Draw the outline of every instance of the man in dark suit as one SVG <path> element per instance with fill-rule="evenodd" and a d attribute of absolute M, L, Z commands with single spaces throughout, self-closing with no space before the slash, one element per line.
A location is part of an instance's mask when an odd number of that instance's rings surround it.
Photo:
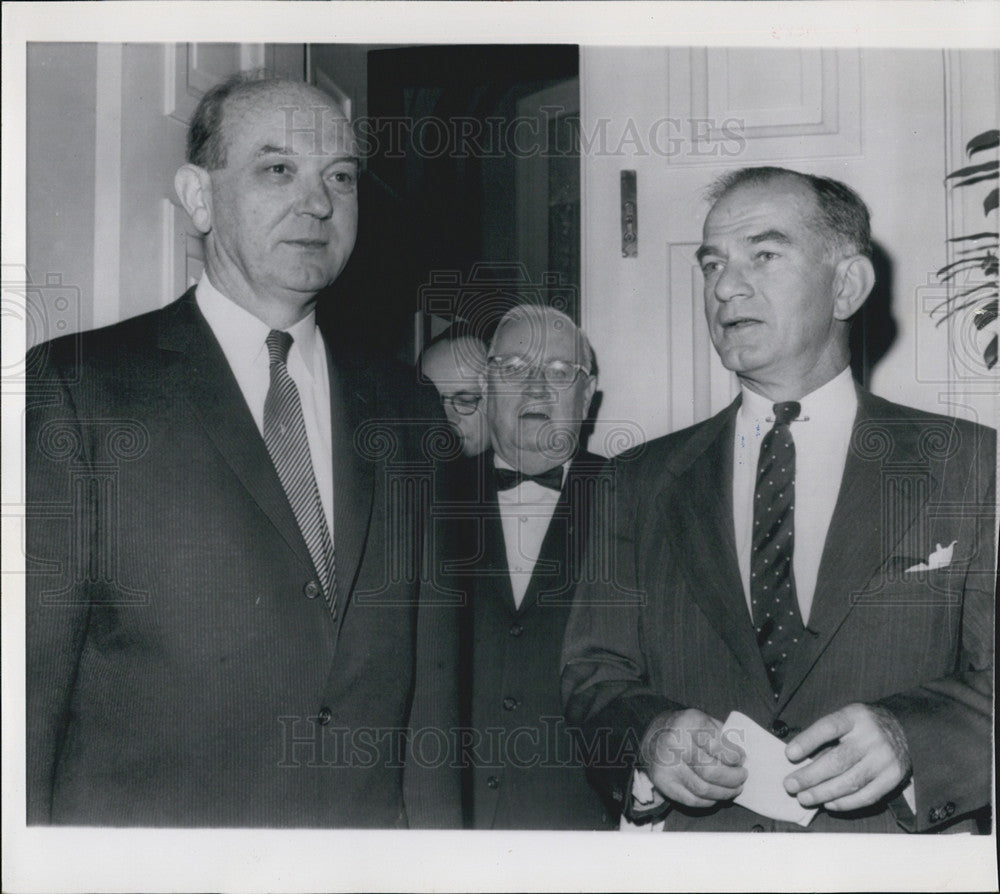
<path fill-rule="evenodd" d="M 420 358 L 420 374 L 432 382 L 438 394 L 446 417 L 459 439 L 461 454 L 467 457 L 479 456 L 490 444 L 486 421 L 482 390 L 482 383 L 486 359 L 486 345 L 461 321 L 453 324 L 428 344 Z"/>
<path fill-rule="evenodd" d="M 712 419 L 649 444 L 616 465 L 612 574 L 602 583 L 582 586 L 567 630 L 563 678 L 567 715 L 592 743 L 594 775 L 634 820 L 662 819 L 666 830 L 798 830 L 815 808 L 810 831 L 973 830 L 989 805 L 994 595 L 995 432 L 984 427 L 891 404 L 856 387 L 848 369 L 848 324 L 874 285 L 867 207 L 855 193 L 836 181 L 773 168 L 734 171 L 716 185 L 698 256 L 705 278 L 705 309 L 714 347 L 741 382 L 741 398 Z M 761 800 L 744 798 L 748 777 L 761 772 L 761 754 L 751 722 L 776 737 L 787 766 Z"/>
<path fill-rule="evenodd" d="M 469 599 L 462 623 L 460 677 L 463 686 L 463 753 L 466 770 L 466 810 L 468 825 L 478 829 L 597 829 L 610 827 L 610 817 L 597 792 L 590 787 L 562 717 L 559 695 L 559 660 L 564 631 L 576 582 L 582 572 L 581 554 L 605 460 L 578 450 L 580 429 L 596 388 L 591 347 L 569 317 L 551 308 L 519 305 L 507 313 L 499 323 L 489 349 L 484 392 L 491 447 L 477 464 L 471 493 L 454 504 L 454 516 L 467 538 L 450 567 L 457 572 L 457 589 Z"/>
<path fill-rule="evenodd" d="M 315 294 L 338 276 L 352 251 L 357 226 L 357 149 L 344 113 L 328 96 L 299 82 L 234 78 L 204 96 L 189 127 L 188 161 L 176 174 L 177 194 L 205 241 L 205 276 L 168 307 L 100 330 L 42 345 L 31 353 L 28 403 L 27 822 L 98 825 L 267 826 L 405 826 L 401 789 L 403 740 L 411 688 L 421 528 L 414 508 L 395 499 L 398 464 L 414 456 L 406 430 L 392 421 L 414 417 L 400 387 L 362 363 L 331 354 L 314 321 Z"/>

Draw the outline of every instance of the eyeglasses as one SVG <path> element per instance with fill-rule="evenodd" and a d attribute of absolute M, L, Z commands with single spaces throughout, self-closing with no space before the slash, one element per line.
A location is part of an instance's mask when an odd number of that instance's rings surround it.
<path fill-rule="evenodd" d="M 578 363 L 557 359 L 550 360 L 543 363 L 532 363 L 520 355 L 492 356 L 487 359 L 488 366 L 502 381 L 510 383 L 520 383 L 525 381 L 534 373 L 540 373 L 547 384 L 556 389 L 562 389 L 571 385 L 581 373 L 589 375 L 588 368 Z"/>
<path fill-rule="evenodd" d="M 441 402 L 446 408 L 450 406 L 457 414 L 465 416 L 473 414 L 476 410 L 481 400 L 481 395 L 474 394 L 470 392 L 459 391 L 454 394 L 441 396 Z"/>

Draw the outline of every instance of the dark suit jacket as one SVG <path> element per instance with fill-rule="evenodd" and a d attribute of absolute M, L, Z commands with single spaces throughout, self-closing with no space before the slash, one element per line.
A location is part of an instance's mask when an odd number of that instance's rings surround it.
<path fill-rule="evenodd" d="M 466 768 L 466 809 L 469 826 L 484 829 L 600 829 L 611 827 L 610 815 L 598 794 L 589 784 L 562 715 L 559 688 L 559 662 L 564 632 L 576 583 L 583 573 L 582 552 L 591 518 L 607 488 L 604 458 L 581 452 L 573 461 L 547 531 L 531 581 L 519 609 L 514 605 L 494 479 L 492 452 L 487 452 L 476 466 L 475 486 L 464 502 L 455 505 L 454 514 L 465 535 L 462 553 L 453 559 L 451 568 L 469 602 L 462 618 L 460 669 L 465 732 L 462 743 Z"/>
<path fill-rule="evenodd" d="M 399 484 L 400 463 L 414 457 L 414 427 L 393 420 L 415 419 L 399 388 L 363 365 L 330 357 L 338 610 L 333 617 L 312 582 L 317 576 L 284 492 L 234 376 L 190 292 L 168 307 L 98 331 L 56 340 L 31 351 L 26 437 L 29 514 L 27 612 L 27 799 L 29 823 L 214 826 L 404 826 L 401 788 L 403 736 L 411 693 L 421 525 Z"/>
<path fill-rule="evenodd" d="M 582 585 L 566 637 L 563 680 L 568 719 L 583 726 L 595 750 L 594 778 L 620 802 L 626 796 L 636 745 L 657 713 L 692 706 L 722 720 L 736 709 L 787 740 L 820 717 L 851 702 L 881 703 L 900 719 L 909 745 L 917 807 L 914 817 L 901 797 L 854 814 L 816 814 L 811 831 L 885 831 L 938 829 L 984 807 L 989 802 L 994 589 L 995 432 L 981 426 L 905 408 L 862 392 L 845 471 L 822 559 L 806 639 L 792 659 L 784 688 L 775 703 L 755 639 L 737 564 L 732 517 L 732 446 L 737 402 L 709 421 L 653 442 L 617 462 L 612 567 L 603 583 Z M 673 807 L 666 816 L 666 829 L 735 830 L 800 827 L 775 823 L 730 803 L 704 812 Z M 939 545 L 957 540 L 952 564 L 946 569 L 906 573 Z"/>

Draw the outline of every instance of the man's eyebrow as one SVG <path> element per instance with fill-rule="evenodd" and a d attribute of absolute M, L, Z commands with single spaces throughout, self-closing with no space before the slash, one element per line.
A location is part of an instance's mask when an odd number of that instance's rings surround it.
<path fill-rule="evenodd" d="M 286 146 L 278 146 L 269 144 L 265 144 L 259 148 L 255 154 L 258 158 L 272 155 L 287 156 L 292 156 L 298 154 L 292 149 Z M 329 164 L 334 164 L 348 162 L 353 163 L 360 168 L 360 155 L 345 154 L 332 160 Z"/>
<path fill-rule="evenodd" d="M 286 147 L 282 147 L 266 144 L 257 150 L 256 155 L 258 157 L 262 157 L 272 155 L 278 155 L 289 156 L 294 154 L 290 148 Z"/>
<path fill-rule="evenodd" d="M 779 230 L 771 229 L 748 237 L 747 241 L 753 244 L 758 244 L 762 242 L 773 242 L 781 244 L 792 244 L 793 240 L 785 233 Z"/>
<path fill-rule="evenodd" d="M 697 249 L 695 257 L 699 264 L 703 259 L 706 256 L 720 253 L 718 249 L 711 245 L 702 245 Z"/>
<path fill-rule="evenodd" d="M 360 157 L 355 155 L 345 155 L 333 159 L 329 164 L 331 165 L 343 163 L 352 163 L 360 169 Z"/>

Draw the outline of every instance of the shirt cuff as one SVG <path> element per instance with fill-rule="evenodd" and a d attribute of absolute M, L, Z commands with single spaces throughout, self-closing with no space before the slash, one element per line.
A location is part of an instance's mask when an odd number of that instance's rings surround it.
<path fill-rule="evenodd" d="M 643 770 L 635 769 L 632 774 L 629 791 L 625 800 L 625 808 L 623 812 L 623 828 L 626 823 L 633 826 L 645 825 L 651 821 L 661 818 L 669 807 L 667 800 L 656 790 L 647 774 Z"/>

